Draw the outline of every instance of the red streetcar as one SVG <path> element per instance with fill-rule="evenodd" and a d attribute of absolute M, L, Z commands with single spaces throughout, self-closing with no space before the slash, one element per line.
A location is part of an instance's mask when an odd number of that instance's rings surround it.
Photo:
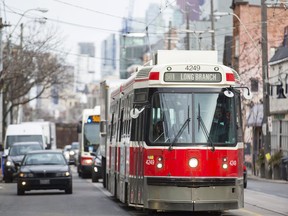
<path fill-rule="evenodd" d="M 241 116 L 240 92 L 236 85 L 235 80 L 237 73 L 230 68 L 217 63 L 217 51 L 159 51 L 154 59 L 154 64 L 142 67 L 110 94 L 106 118 L 101 116 L 101 120 L 108 122 L 107 128 L 102 127 L 102 139 L 106 134 L 106 140 L 102 144 L 102 157 L 104 166 L 104 185 L 116 198 L 130 206 L 135 206 L 150 210 L 179 211 L 218 211 L 242 208 L 244 204 L 243 179 L 243 140 Z M 250 95 L 248 88 L 244 88 L 246 95 Z M 107 86 L 101 90 L 107 90 Z"/>

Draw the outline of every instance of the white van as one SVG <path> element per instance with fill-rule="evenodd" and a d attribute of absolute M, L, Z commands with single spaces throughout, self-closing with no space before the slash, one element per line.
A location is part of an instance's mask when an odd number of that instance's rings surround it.
<path fill-rule="evenodd" d="M 45 136 L 45 139 L 47 146 L 46 148 L 49 149 L 53 149 L 53 150 L 57 149 L 56 140 L 56 126 L 54 122 L 38 120 L 38 121 L 23 122 L 20 124 L 31 124 L 40 125 Z"/>
<path fill-rule="evenodd" d="M 14 144 L 12 143 L 19 142 L 35 141 L 42 144 L 44 149 L 46 149 L 47 145 L 43 131 L 40 125 L 27 123 L 28 124 L 10 124 L 7 129 L 4 141 L 4 151 L 7 151 L 10 146 Z"/>

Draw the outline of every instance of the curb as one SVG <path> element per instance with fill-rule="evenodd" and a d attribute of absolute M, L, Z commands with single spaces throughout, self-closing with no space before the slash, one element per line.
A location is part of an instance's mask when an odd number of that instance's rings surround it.
<path fill-rule="evenodd" d="M 257 176 L 251 175 L 253 174 L 248 174 L 247 177 L 248 179 L 260 181 L 266 182 L 277 183 L 284 184 L 288 184 L 288 181 L 284 180 L 269 179 L 263 178 Z"/>

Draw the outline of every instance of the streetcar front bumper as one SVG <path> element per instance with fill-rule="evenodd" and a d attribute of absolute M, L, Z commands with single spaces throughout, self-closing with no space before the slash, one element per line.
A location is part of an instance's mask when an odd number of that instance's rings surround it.
<path fill-rule="evenodd" d="M 194 179 L 188 183 L 189 179 L 183 179 L 171 178 L 172 182 L 154 178 L 148 178 L 147 183 L 147 190 L 144 195 L 144 208 L 150 209 L 170 211 L 221 211 L 231 209 L 238 209 L 244 207 L 244 203 L 243 180 L 229 179 L 210 179 L 206 180 L 200 179 Z"/>

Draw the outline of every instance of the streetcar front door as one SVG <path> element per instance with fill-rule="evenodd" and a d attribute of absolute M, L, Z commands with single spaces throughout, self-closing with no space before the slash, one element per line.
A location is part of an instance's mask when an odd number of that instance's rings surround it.
<path fill-rule="evenodd" d="M 143 157 L 144 151 L 144 134 L 145 126 L 144 128 L 145 123 L 144 112 L 139 115 L 139 117 L 134 120 L 135 122 L 135 144 L 133 148 L 133 159 L 134 163 L 133 166 L 134 172 L 134 176 L 131 180 L 130 189 L 130 202 L 135 205 L 143 205 L 143 195 L 144 173 Z"/>

